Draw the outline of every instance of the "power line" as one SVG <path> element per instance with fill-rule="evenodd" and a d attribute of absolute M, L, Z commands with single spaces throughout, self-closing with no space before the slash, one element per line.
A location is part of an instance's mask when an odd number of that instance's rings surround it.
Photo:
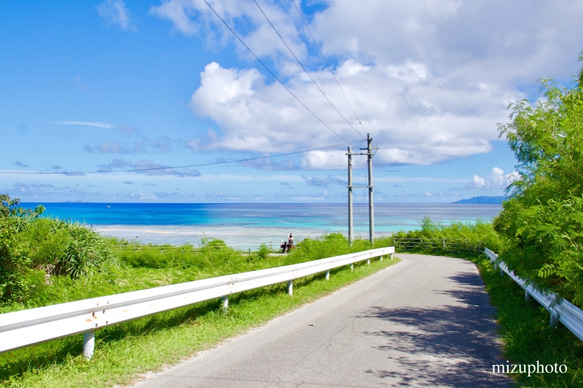
<path fill-rule="evenodd" d="M 203 1 L 210 9 L 215 15 L 225 26 L 237 39 L 255 58 L 278 83 L 283 86 L 290 95 L 299 103 L 314 117 L 323 125 L 330 131 L 340 138 L 348 144 L 352 143 L 336 132 L 317 115 L 290 90 L 277 76 L 253 51 L 243 40 L 228 24 L 206 0 Z"/>
<path fill-rule="evenodd" d="M 4 171 L 0 173 L 4 174 L 39 175 L 77 175 L 100 174 L 126 172 L 142 172 L 181 169 L 244 162 L 284 156 L 318 150 L 325 148 L 331 148 L 339 146 L 338 145 L 322 147 L 314 149 L 250 158 L 246 158 L 234 160 L 220 161 L 188 165 L 176 166 L 165 166 L 136 169 L 102 170 L 90 171 L 73 171 L 69 172 L 63 171 Z M 299 103 L 314 117 L 323 125 L 334 134 L 349 145 L 353 143 L 336 132 L 293 93 L 277 76 L 254 52 L 217 12 L 207 0 L 203 0 L 204 2 L 215 15 L 235 37 L 255 58 L 278 83 Z M 296 60 L 322 94 L 336 111 L 351 127 L 359 136 L 364 137 L 341 113 L 332 102 L 316 82 L 285 41 L 258 3 L 254 0 L 255 3 L 268 22 Z M 339 87 L 340 86 L 335 76 L 334 77 Z M 360 121 L 351 105 L 356 117 Z M 346 96 L 341 88 L 342 93 Z"/>
<path fill-rule="evenodd" d="M 317 49 L 319 56 L 326 66 L 326 68 L 331 75 L 334 79 L 338 87 L 352 111 L 359 124 L 364 128 L 361 120 L 347 96 L 334 73 L 330 70 L 330 66 L 323 54 L 306 21 L 301 11 L 294 0 L 292 2 L 301 20 L 304 27 L 311 39 L 313 44 Z"/>
<path fill-rule="evenodd" d="M 339 146 L 339 144 L 313 149 L 277 154 L 273 154 L 264 156 L 231 160 L 227 160 L 179 166 L 165 166 L 136 169 L 101 170 L 89 171 L 74 171 L 70 172 L 58 171 L 0 171 L 0 174 L 38 175 L 79 175 L 102 174 L 128 172 L 138 172 L 157 171 L 211 166 L 217 165 L 246 162 L 264 159 L 286 156 L 329 148 L 335 148 Z"/>
<path fill-rule="evenodd" d="M 324 97 L 332 107 L 345 122 L 362 138 L 366 137 L 360 133 L 342 114 L 326 94 L 318 84 L 302 63 L 288 44 L 275 26 L 271 21 L 260 5 L 258 4 L 256 0 L 253 0 L 255 4 L 258 8 L 277 35 L 287 49 L 299 65 Z"/>

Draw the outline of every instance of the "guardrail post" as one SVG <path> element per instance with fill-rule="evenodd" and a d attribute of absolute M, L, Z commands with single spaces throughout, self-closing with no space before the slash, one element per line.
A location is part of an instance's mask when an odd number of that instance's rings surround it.
<path fill-rule="evenodd" d="M 355 270 L 354 269 L 354 264 L 351 264 L 350 267 L 351 271 Z"/>
<path fill-rule="evenodd" d="M 288 281 L 287 285 L 288 293 L 289 296 L 293 296 L 293 283 L 292 281 Z"/>
<path fill-rule="evenodd" d="M 95 331 L 84 332 L 84 339 L 83 352 L 84 356 L 88 359 L 91 359 L 94 353 L 95 341 Z"/>
<path fill-rule="evenodd" d="M 325 280 L 326 280 L 328 281 L 330 277 L 330 270 L 327 270 L 325 273 Z"/>
<path fill-rule="evenodd" d="M 228 296 L 224 296 L 221 298 L 222 304 L 222 308 L 224 313 L 226 313 L 228 312 L 229 300 Z"/>
<path fill-rule="evenodd" d="M 370 259 L 371 258 L 367 259 L 367 265 L 370 265 Z"/>
<path fill-rule="evenodd" d="M 529 292 L 525 290 L 525 301 L 529 301 L 531 299 L 531 295 L 528 293 Z"/>
<path fill-rule="evenodd" d="M 83 353 L 87 359 L 91 359 L 94 353 L 96 331 L 102 327 L 156 313 L 211 300 L 217 302 L 220 298 L 223 309 L 228 307 L 228 296 L 239 292 L 288 282 L 288 294 L 293 297 L 293 280 L 327 272 L 337 268 L 345 269 L 348 264 L 361 262 L 377 257 L 382 254 L 387 255 L 394 251 L 394 246 L 372 250 L 370 254 L 354 253 L 298 264 L 200 280 L 150 289 L 73 302 L 41 307 L 30 311 L 25 310 L 0 314 L 0 353 L 13 349 L 84 332 Z M 92 319 L 87 320 L 90 311 Z M 564 313 L 557 311 L 557 315 Z"/>
<path fill-rule="evenodd" d="M 558 315 L 551 311 L 550 314 L 550 327 L 554 329 L 555 328 L 557 327 L 558 323 L 558 319 L 559 319 Z"/>

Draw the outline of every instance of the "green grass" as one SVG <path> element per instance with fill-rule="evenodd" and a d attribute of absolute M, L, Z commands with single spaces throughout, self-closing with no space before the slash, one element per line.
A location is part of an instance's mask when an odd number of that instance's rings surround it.
<path fill-rule="evenodd" d="M 543 365 L 565 364 L 569 370 L 564 374 L 558 373 L 530 374 L 517 374 L 511 375 L 521 387 L 583 387 L 583 343 L 565 327 L 560 324 L 554 329 L 550 327 L 550 317 L 548 312 L 533 299 L 526 301 L 524 295 L 524 291 L 506 275 L 501 275 L 499 270 L 495 270 L 486 257 L 482 256 L 473 260 L 477 264 L 489 295 L 491 304 L 496 308 L 497 312 L 496 318 L 500 327 L 500 332 L 504 345 L 504 356 L 511 364 L 522 365 L 534 364 L 538 362 Z"/>
<path fill-rule="evenodd" d="M 544 373 L 536 374 L 521 373 L 511 375 L 519 387 L 583 387 L 583 342 L 561 324 L 555 329 L 550 328 L 550 314 L 533 299 L 525 301 L 524 290 L 505 275 L 500 274 L 483 254 L 478 255 L 460 250 L 456 253 L 442 251 L 439 244 L 422 244 L 425 242 L 443 239 L 452 240 L 464 239 L 473 244 L 478 243 L 499 252 L 504 243 L 496 234 L 491 224 L 479 223 L 472 225 L 457 224 L 449 226 L 435 225 L 427 218 L 422 225 L 421 230 L 405 233 L 399 233 L 396 237 L 418 240 L 420 244 L 411 248 L 411 252 L 420 252 L 426 254 L 445 255 L 463 258 L 474 261 L 479 269 L 492 305 L 497 309 L 496 318 L 503 343 L 504 357 L 512 365 L 554 365 L 567 365 L 567 373 Z M 393 241 L 385 241 L 385 245 L 395 245 Z"/>
<path fill-rule="evenodd" d="M 478 256 L 468 253 L 454 256 L 475 262 L 483 279 L 491 304 L 496 310 L 496 319 L 499 325 L 499 331 L 503 344 L 503 357 L 508 360 L 510 365 L 534 365 L 538 362 L 542 365 L 566 365 L 568 369 L 566 374 L 556 373 L 544 373 L 538 374 L 518 373 L 510 375 L 519 387 L 553 388 L 558 387 L 583 387 L 583 342 L 566 328 L 560 324 L 554 329 L 550 327 L 550 315 L 544 308 L 533 299 L 525 300 L 524 290 L 505 274 L 501 275 L 483 254 Z M 424 252 L 424 254 L 444 254 L 440 253 Z"/>
<path fill-rule="evenodd" d="M 229 310 L 224 313 L 219 300 L 210 301 L 102 329 L 96 332 L 95 354 L 91 360 L 86 360 L 82 353 L 83 335 L 78 335 L 0 354 L 0 385 L 8 387 L 65 387 L 108 386 L 130 384 L 149 371 L 157 371 L 193 356 L 198 352 L 215 346 L 225 339 L 241 334 L 280 315 L 397 262 L 385 259 L 384 261 L 373 260 L 370 265 L 363 263 L 355 266 L 353 272 L 347 267 L 331 272 L 330 280 L 326 281 L 323 274 L 311 276 L 294 282 L 293 298 L 288 295 L 284 284 L 249 291 L 229 297 Z"/>

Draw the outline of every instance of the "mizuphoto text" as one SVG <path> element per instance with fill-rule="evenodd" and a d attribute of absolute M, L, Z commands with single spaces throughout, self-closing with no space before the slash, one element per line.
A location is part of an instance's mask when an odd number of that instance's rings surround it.
<path fill-rule="evenodd" d="M 529 377 L 533 374 L 564 374 L 568 372 L 568 367 L 564 364 L 560 364 L 556 363 L 552 364 L 541 364 L 537 359 L 536 364 L 512 364 L 507 361 L 506 360 L 506 364 L 492 364 L 492 373 L 499 374 L 525 374 Z"/>

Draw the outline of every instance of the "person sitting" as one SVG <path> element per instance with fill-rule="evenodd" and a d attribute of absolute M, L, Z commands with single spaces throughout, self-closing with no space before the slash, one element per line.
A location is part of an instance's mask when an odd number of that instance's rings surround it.
<path fill-rule="evenodd" d="M 294 248 L 294 239 L 292 233 L 290 233 L 288 237 L 288 240 L 287 247 L 286 251 L 290 251 L 289 250 Z"/>

